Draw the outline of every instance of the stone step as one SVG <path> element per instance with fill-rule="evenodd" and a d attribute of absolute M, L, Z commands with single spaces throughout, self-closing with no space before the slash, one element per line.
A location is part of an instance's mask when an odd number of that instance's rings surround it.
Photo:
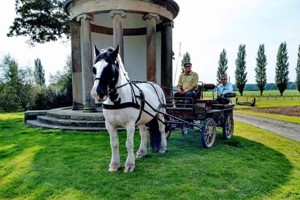
<path fill-rule="evenodd" d="M 47 115 L 47 116 L 60 119 L 65 119 L 78 120 L 97 121 L 104 121 L 104 116 L 103 118 L 102 112 L 90 112 L 90 113 L 82 111 L 76 111 L 72 110 L 69 108 L 60 108 L 56 109 L 48 110 Z"/>
<path fill-rule="evenodd" d="M 82 110 L 74 110 L 70 107 L 66 107 L 64 108 L 60 108 L 48 110 L 40 110 L 26 111 L 25 114 L 24 119 L 27 125 L 37 127 L 51 129 L 71 130 L 88 131 L 96 131 L 105 130 L 105 121 L 102 112 L 85 112 Z"/>
<path fill-rule="evenodd" d="M 65 130 L 80 131 L 97 132 L 101 131 L 106 132 L 106 131 L 105 127 L 79 127 L 65 126 L 53 125 L 42 123 L 36 120 L 27 120 L 26 124 L 31 127 L 34 127 L 46 129 L 54 129 Z"/>
<path fill-rule="evenodd" d="M 97 119 L 90 121 L 91 120 L 68 119 L 64 119 L 53 117 L 48 115 L 46 116 L 39 116 L 37 117 L 37 121 L 43 124 L 47 124 L 57 126 L 61 126 L 80 127 L 105 127 L 105 121 L 103 120 L 95 120 Z"/>

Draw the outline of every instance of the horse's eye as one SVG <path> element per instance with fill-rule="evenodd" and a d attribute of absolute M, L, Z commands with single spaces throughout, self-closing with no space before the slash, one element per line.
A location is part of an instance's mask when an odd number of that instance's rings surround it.
<path fill-rule="evenodd" d="M 94 75 L 96 75 L 96 71 L 97 72 L 95 67 L 93 67 L 92 70 Z"/>

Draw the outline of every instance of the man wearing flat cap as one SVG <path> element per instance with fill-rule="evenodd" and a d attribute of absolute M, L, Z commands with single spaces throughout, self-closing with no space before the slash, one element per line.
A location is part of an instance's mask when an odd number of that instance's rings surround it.
<path fill-rule="evenodd" d="M 186 97 L 191 98 L 193 99 L 195 95 L 194 90 L 197 88 L 198 84 L 198 75 L 197 73 L 192 71 L 192 63 L 188 62 L 184 64 L 184 72 L 180 75 L 179 80 L 177 85 L 178 93 L 177 91 L 174 95 L 174 97 Z"/>

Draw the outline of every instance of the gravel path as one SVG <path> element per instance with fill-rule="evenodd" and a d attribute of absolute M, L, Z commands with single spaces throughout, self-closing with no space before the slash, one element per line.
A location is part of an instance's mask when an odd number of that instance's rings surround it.
<path fill-rule="evenodd" d="M 240 121 L 261 128 L 283 136 L 286 137 L 293 139 L 297 141 L 300 141 L 300 125 L 281 121 L 254 116 L 236 113 L 234 113 L 234 120 Z"/>

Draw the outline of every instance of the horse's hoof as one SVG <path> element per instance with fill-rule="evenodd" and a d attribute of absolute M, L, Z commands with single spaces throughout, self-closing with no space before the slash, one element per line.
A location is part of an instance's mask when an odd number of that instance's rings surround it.
<path fill-rule="evenodd" d="M 146 156 L 146 153 L 143 151 L 138 151 L 136 155 L 136 158 L 142 158 Z"/>
<path fill-rule="evenodd" d="M 112 168 L 110 167 L 108 171 L 110 172 L 114 172 L 118 171 L 118 168 Z"/>
<path fill-rule="evenodd" d="M 134 164 L 127 164 L 129 165 L 125 165 L 124 173 L 125 171 L 125 173 L 130 172 L 132 172 L 134 170 L 135 166 Z"/>
<path fill-rule="evenodd" d="M 167 151 L 167 149 L 166 148 L 162 148 L 162 146 L 159 150 L 159 153 L 166 153 Z"/>
<path fill-rule="evenodd" d="M 118 164 L 110 164 L 109 166 L 109 170 L 107 171 L 112 172 L 114 172 L 118 171 L 120 167 L 119 166 Z"/>

